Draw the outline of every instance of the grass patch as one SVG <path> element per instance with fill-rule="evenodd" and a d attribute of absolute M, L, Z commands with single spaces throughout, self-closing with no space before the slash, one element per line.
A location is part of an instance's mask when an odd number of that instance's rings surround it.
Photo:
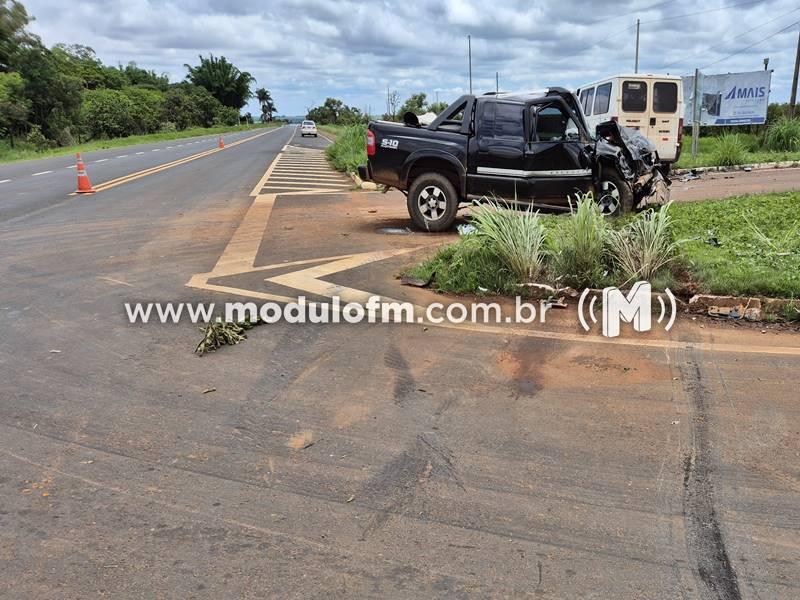
<path fill-rule="evenodd" d="M 765 139 L 765 145 L 769 150 L 781 152 L 800 152 L 800 119 L 789 119 L 783 118 L 768 127 Z"/>
<path fill-rule="evenodd" d="M 800 297 L 800 192 L 791 192 L 741 197 L 724 200 L 681 204 L 673 206 L 671 227 L 674 239 L 679 243 L 682 263 L 705 292 L 719 294 L 744 295 L 759 295 L 781 297 Z"/>
<path fill-rule="evenodd" d="M 330 132 L 334 137 L 334 142 L 326 150 L 326 154 L 335 169 L 344 172 L 355 172 L 358 166 L 367 163 L 366 144 L 366 125 L 353 125 L 344 127 L 339 125 L 334 129 L 330 126 L 325 126 L 323 131 Z"/>
<path fill-rule="evenodd" d="M 678 204 L 633 216 L 595 222 L 593 213 L 580 206 L 570 216 L 536 216 L 536 227 L 545 238 L 543 251 L 537 234 L 526 248 L 518 248 L 517 243 L 529 238 L 515 233 L 514 254 L 533 253 L 540 262 L 537 282 L 578 287 L 625 286 L 636 280 L 649 280 L 655 290 L 676 289 L 690 281 L 700 292 L 727 295 L 751 295 L 784 298 L 800 298 L 800 191 L 741 197 L 725 200 Z M 482 233 L 480 218 L 472 220 L 478 232 L 461 236 L 454 244 L 442 247 L 429 259 L 409 271 L 409 275 L 427 280 L 433 276 L 433 289 L 460 294 L 520 294 L 520 285 L 536 278 L 536 269 L 518 268 L 495 238 Z M 503 217 L 526 221 L 531 213 L 510 212 Z M 796 320 L 795 312 L 790 311 L 781 318 Z"/>
<path fill-rule="evenodd" d="M 549 237 L 550 261 L 550 269 L 554 279 L 558 280 L 561 284 L 577 288 L 599 286 L 606 276 L 606 252 L 610 230 L 608 221 L 602 215 L 591 193 L 578 199 L 570 218 L 563 219 L 547 220 L 551 227 L 551 233 Z"/>
<path fill-rule="evenodd" d="M 800 148 L 793 150 L 785 149 L 781 150 L 764 147 L 759 135 L 739 133 L 730 135 L 736 135 L 744 150 L 734 157 L 738 162 L 720 161 L 731 158 L 731 152 L 720 149 L 720 145 L 731 144 L 731 141 L 722 141 L 726 136 L 716 136 L 699 138 L 697 158 L 693 160 L 691 156 L 691 135 L 684 136 L 680 160 L 674 164 L 674 168 L 688 168 L 708 166 L 719 166 L 723 164 L 746 164 L 767 163 L 785 161 L 800 161 Z"/>
<path fill-rule="evenodd" d="M 0 141 L 0 163 L 4 163 L 38 159 L 73 154 L 79 151 L 83 153 L 101 150 L 162 141 L 168 141 L 208 135 L 217 135 L 225 133 L 255 129 L 275 127 L 279 124 L 252 124 L 254 125 L 227 126 L 208 128 L 192 128 L 181 131 L 177 131 L 90 141 L 79 145 L 49 149 L 39 151 L 29 146 L 23 141 L 17 141 L 13 150 L 7 140 Z"/>

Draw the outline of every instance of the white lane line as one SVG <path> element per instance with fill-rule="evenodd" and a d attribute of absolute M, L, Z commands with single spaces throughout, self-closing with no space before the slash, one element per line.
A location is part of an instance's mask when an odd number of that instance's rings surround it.
<path fill-rule="evenodd" d="M 0 184 L 8 183 L 12 181 L 11 179 L 7 179 L 3 180 L 0 180 Z"/>
<path fill-rule="evenodd" d="M 53 172 L 52 170 L 47 170 L 49 171 L 45 171 L 32 174 L 33 177 L 40 176 L 40 175 L 49 174 Z"/>
<path fill-rule="evenodd" d="M 99 163 L 100 163 L 108 161 L 109 159 L 105 158 L 107 159 L 99 159 L 92 162 Z"/>
<path fill-rule="evenodd" d="M 73 169 L 77 168 L 77 165 L 71 165 L 64 168 L 68 169 Z"/>
<path fill-rule="evenodd" d="M 145 153 L 142 151 L 138 152 L 136 152 L 136 155 L 141 155 Z"/>
<path fill-rule="evenodd" d="M 173 146 L 167 146 L 166 149 L 173 149 Z"/>
<path fill-rule="evenodd" d="M 127 155 L 120 155 L 115 158 L 121 159 L 119 158 L 125 158 L 129 156 Z"/>
<path fill-rule="evenodd" d="M 150 151 L 155 152 L 160 151 L 160 149 L 159 149 L 154 149 Z"/>

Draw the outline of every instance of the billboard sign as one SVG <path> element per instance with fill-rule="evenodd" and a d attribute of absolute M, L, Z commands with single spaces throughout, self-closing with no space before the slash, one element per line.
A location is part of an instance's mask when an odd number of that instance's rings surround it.
<path fill-rule="evenodd" d="M 753 72 L 706 75 L 701 74 L 698 89 L 700 115 L 699 120 L 701 125 L 712 126 L 764 124 L 766 120 L 771 78 L 771 71 L 762 70 Z M 694 121 L 692 114 L 694 103 L 694 76 L 682 77 L 685 103 L 685 123 L 690 124 Z"/>

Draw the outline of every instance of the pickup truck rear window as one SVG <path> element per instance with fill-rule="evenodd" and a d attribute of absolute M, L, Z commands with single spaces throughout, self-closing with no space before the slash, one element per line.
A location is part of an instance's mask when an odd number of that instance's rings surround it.
<path fill-rule="evenodd" d="M 647 108 L 647 85 L 645 81 L 624 81 L 622 87 L 622 110 L 625 112 L 645 112 Z"/>
<path fill-rule="evenodd" d="M 678 91 L 677 84 L 672 82 L 657 82 L 654 84 L 653 97 L 653 108 L 654 112 L 663 113 L 673 113 L 677 110 L 678 102 Z"/>
<path fill-rule="evenodd" d="M 525 143 L 523 116 L 523 105 L 498 102 L 496 105 L 495 114 L 494 137 L 496 141 L 500 141 L 512 145 L 521 145 Z"/>

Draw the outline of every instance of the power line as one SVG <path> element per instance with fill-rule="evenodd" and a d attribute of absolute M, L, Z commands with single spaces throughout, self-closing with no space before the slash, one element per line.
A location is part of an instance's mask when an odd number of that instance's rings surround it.
<path fill-rule="evenodd" d="M 799 24 L 800 24 L 800 21 L 795 21 L 789 25 L 771 34 L 766 37 L 722 58 L 699 68 L 705 69 L 716 64 L 741 53 L 769 39 L 778 35 Z"/>
<path fill-rule="evenodd" d="M 764 0 L 748 0 L 748 1 L 715 8 L 706 10 L 660 18 L 640 22 L 644 24 L 654 23 L 673 20 L 720 11 L 748 5 L 756 4 Z"/>
<path fill-rule="evenodd" d="M 780 15 L 761 24 L 751 28 L 746 32 L 727 40 L 726 43 L 748 36 L 752 32 L 783 18 L 791 13 L 799 11 L 800 7 L 798 7 Z M 722 45 L 720 45 L 710 47 L 703 51 L 688 55 L 678 60 L 660 67 L 662 69 L 666 69 L 680 64 L 686 61 L 719 48 Z"/>
<path fill-rule="evenodd" d="M 628 16 L 637 15 L 654 9 L 665 5 L 673 3 L 678 0 L 669 0 L 664 2 L 660 2 L 631 12 L 611 16 L 587 23 L 587 25 L 592 25 L 601 23 L 606 21 L 620 18 Z"/>

